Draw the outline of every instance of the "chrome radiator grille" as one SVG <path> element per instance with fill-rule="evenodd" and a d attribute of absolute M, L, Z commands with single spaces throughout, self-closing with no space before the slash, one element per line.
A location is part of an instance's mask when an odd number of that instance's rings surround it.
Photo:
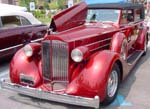
<path fill-rule="evenodd" d="M 44 41 L 42 45 L 43 47 L 42 52 L 43 50 L 42 55 L 42 56 L 43 64 L 42 62 L 43 68 L 44 78 L 49 79 L 51 79 L 53 81 L 68 81 L 68 60 L 69 62 L 68 57 L 68 45 L 65 43 L 60 41 L 52 40 L 51 42 L 47 43 L 47 41 Z"/>
<path fill-rule="evenodd" d="M 52 41 L 52 70 L 53 74 L 51 75 L 53 75 L 53 79 L 56 80 L 64 80 L 64 81 L 68 79 L 68 47 L 66 43 L 58 41 Z"/>
<path fill-rule="evenodd" d="M 42 44 L 42 66 L 43 74 L 44 78 L 49 79 L 50 79 L 50 65 L 51 67 L 50 62 L 50 53 L 51 55 L 50 50 L 50 41 L 43 41 Z"/>

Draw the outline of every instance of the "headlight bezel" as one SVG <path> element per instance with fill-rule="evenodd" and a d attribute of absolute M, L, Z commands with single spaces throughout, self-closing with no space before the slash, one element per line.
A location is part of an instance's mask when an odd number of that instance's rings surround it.
<path fill-rule="evenodd" d="M 23 48 L 23 50 L 25 54 L 27 57 L 31 57 L 33 55 L 33 51 L 32 47 L 28 44 L 29 45 L 25 45 Z"/>
<path fill-rule="evenodd" d="M 81 50 L 77 48 L 76 48 L 72 50 L 71 55 L 72 60 L 76 62 L 81 62 L 83 59 L 83 54 Z"/>
<path fill-rule="evenodd" d="M 72 50 L 71 55 L 72 60 L 75 62 L 83 62 L 81 61 L 86 60 L 89 54 L 89 48 L 84 46 L 80 46 Z"/>

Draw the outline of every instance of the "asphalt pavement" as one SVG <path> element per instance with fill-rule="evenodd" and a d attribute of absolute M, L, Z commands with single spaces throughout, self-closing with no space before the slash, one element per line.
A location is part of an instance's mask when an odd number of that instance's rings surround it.
<path fill-rule="evenodd" d="M 150 107 L 150 84 L 149 86 L 150 78 L 150 42 L 148 46 L 148 51 L 146 55 L 147 56 L 141 57 L 141 58 L 137 64 L 128 76 L 123 83 L 122 82 L 119 89 L 119 93 L 115 101 L 110 105 L 106 107 L 102 107 L 102 109 L 149 109 Z M 84 107 L 80 107 L 69 105 L 53 102 L 37 99 L 33 98 L 18 94 L 18 93 L 10 91 L 0 89 L 0 109 L 88 109 Z M 2 64 L 0 64 L 0 79 L 3 78 L 9 78 L 9 62 L 5 62 Z"/>

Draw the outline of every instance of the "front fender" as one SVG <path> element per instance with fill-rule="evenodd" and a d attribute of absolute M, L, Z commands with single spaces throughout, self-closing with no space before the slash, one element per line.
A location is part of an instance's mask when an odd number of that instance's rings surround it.
<path fill-rule="evenodd" d="M 124 40 L 126 40 L 126 36 L 122 33 L 119 32 L 114 35 L 113 36 L 110 47 L 110 50 L 116 52 L 120 54 L 121 53 L 121 49 L 123 41 Z"/>
<path fill-rule="evenodd" d="M 32 87 L 36 87 L 37 86 L 43 81 L 42 78 L 41 62 L 39 57 L 35 55 L 31 58 L 26 57 L 26 55 L 24 53 L 23 49 L 20 49 L 14 56 L 11 61 L 10 66 L 10 78 L 13 83 L 22 84 L 20 80 L 20 74 L 21 74 L 33 77 L 34 79 L 34 86 Z"/>
<path fill-rule="evenodd" d="M 93 97 L 97 95 L 99 96 L 102 101 L 105 97 L 106 87 L 108 77 L 110 72 L 112 68 L 114 63 L 119 59 L 119 54 L 116 53 L 108 50 L 105 50 L 103 51 L 98 52 L 91 56 L 88 62 L 85 66 L 81 71 L 79 75 L 69 84 L 66 90 L 66 93 L 73 95 L 84 96 L 89 97 Z"/>

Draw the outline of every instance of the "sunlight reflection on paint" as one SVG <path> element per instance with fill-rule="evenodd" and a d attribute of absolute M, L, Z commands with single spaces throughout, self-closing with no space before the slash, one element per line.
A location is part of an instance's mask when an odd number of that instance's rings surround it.
<path fill-rule="evenodd" d="M 118 94 L 116 99 L 115 100 L 112 104 L 109 105 L 112 106 L 132 106 L 132 103 L 125 101 L 125 97 L 123 95 L 119 94 Z"/>

